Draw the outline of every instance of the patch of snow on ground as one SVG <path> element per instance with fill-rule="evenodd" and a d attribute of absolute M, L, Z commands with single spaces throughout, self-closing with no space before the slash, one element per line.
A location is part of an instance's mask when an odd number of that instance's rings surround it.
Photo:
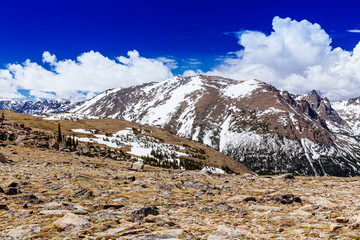
<path fill-rule="evenodd" d="M 152 150 L 159 151 L 164 154 L 171 155 L 175 155 L 176 157 L 185 156 L 190 156 L 185 153 L 179 151 L 184 149 L 184 147 L 163 143 L 160 140 L 153 137 L 140 134 L 135 134 L 131 128 L 126 128 L 115 133 L 110 136 L 99 134 L 94 134 L 94 129 L 72 129 L 73 132 L 91 134 L 95 136 L 91 138 L 84 138 L 86 137 L 76 138 L 80 141 L 85 142 L 92 142 L 102 144 L 114 148 L 121 148 L 130 145 L 132 149 L 126 153 L 128 153 L 137 156 L 150 156 Z"/>
<path fill-rule="evenodd" d="M 69 120 L 74 121 L 92 119 L 99 119 L 99 117 L 85 114 L 73 113 L 46 113 L 48 114 L 44 114 L 40 115 L 41 118 L 42 116 L 44 120 Z M 33 115 L 36 116 L 40 116 L 38 115 Z"/>
<path fill-rule="evenodd" d="M 213 173 L 225 174 L 227 173 L 223 170 L 218 168 L 207 166 L 203 168 L 207 169 L 205 170 L 208 170 Z"/>

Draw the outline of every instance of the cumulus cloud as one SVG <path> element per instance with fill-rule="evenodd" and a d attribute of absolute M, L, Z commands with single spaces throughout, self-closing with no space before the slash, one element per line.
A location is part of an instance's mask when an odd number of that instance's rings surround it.
<path fill-rule="evenodd" d="M 269 36 L 259 31 L 242 31 L 238 33 L 239 44 L 244 48 L 234 53 L 236 57 L 231 57 L 225 58 L 223 62 L 207 74 L 218 75 L 238 79 L 258 79 L 264 81 L 284 90 L 299 94 L 306 93 L 313 89 L 320 90 L 323 96 L 327 97 L 332 100 L 339 100 L 360 95 L 360 43 L 350 52 L 337 48 L 333 49 L 331 46 L 331 39 L 327 33 L 323 30 L 319 24 L 313 24 L 306 20 L 298 21 L 287 18 L 283 19 L 279 17 L 275 17 L 272 22 L 273 30 Z"/>
<path fill-rule="evenodd" d="M 113 60 L 106 57 L 97 52 L 92 51 L 81 54 L 76 60 L 57 60 L 56 56 L 46 52 L 43 53 L 43 65 L 27 60 L 21 64 L 9 64 L 6 69 L 0 69 L 0 96 L 11 98 L 18 98 L 22 97 L 16 90 L 23 89 L 30 90 L 30 95 L 36 98 L 68 98 L 82 100 L 94 96 L 94 94 L 110 88 L 119 87 L 127 87 L 148 82 L 159 81 L 172 77 L 171 69 L 165 65 L 167 61 L 141 57 L 137 50 L 128 51 L 128 57 L 120 56 Z M 49 67 L 45 67 L 48 63 Z"/>

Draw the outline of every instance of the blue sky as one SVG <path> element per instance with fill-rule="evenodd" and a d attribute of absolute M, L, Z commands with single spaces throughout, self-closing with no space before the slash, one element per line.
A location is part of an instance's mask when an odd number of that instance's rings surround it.
<path fill-rule="evenodd" d="M 75 59 L 82 54 L 92 51 L 97 52 L 110 59 L 114 59 L 120 56 L 127 56 L 128 51 L 136 50 L 142 57 L 152 59 L 163 58 L 172 59 L 177 68 L 170 67 L 171 74 L 175 75 L 180 74 L 189 69 L 206 73 L 215 69 L 223 63 L 224 59 L 232 58 L 230 52 L 236 52 L 245 48 L 239 42 L 239 32 L 248 30 L 259 31 L 269 36 L 273 30 L 272 21 L 276 15 L 283 19 L 288 18 L 299 22 L 305 19 L 312 24 L 318 23 L 332 41 L 330 45 L 333 48 L 339 47 L 351 53 L 360 39 L 360 33 L 352 33 L 347 30 L 360 29 L 360 0 L 348 1 L 265 1 L 232 1 L 228 0 L 218 1 L 164 1 L 160 0 L 148 1 L 144 0 L 122 1 L 103 0 L 99 1 L 70 1 L 66 0 L 46 1 L 15 1 L 1 1 L 1 9 L 0 20 L 1 25 L 0 46 L 0 69 L 7 69 L 9 64 L 17 64 L 24 65 L 25 60 L 30 59 L 32 63 L 37 63 L 45 69 L 52 70 L 51 66 L 43 63 L 43 53 L 47 51 L 55 55 L 57 60 Z M 12 79 L 12 86 L 17 89 L 26 88 L 32 88 L 25 84 L 16 85 L 16 79 Z M 351 93 L 332 97 L 337 99 L 352 96 L 356 93 Z M 101 88 L 85 90 L 93 94 Z M 44 93 L 57 92 L 38 88 Z"/>

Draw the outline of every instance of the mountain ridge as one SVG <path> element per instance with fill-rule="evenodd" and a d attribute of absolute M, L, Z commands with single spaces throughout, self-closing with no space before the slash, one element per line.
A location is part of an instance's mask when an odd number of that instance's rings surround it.
<path fill-rule="evenodd" d="M 150 83 L 143 85 L 106 92 L 97 96 L 97 101 L 91 101 L 85 102 L 72 110 L 78 113 L 96 115 L 113 118 L 119 118 L 143 124 L 153 125 L 162 127 L 180 136 L 190 138 L 210 146 L 223 152 L 244 164 L 254 171 L 261 174 L 279 174 L 285 172 L 291 172 L 302 175 L 329 175 L 350 176 L 359 175 L 359 144 L 353 131 L 347 121 L 341 118 L 328 99 L 322 98 L 314 91 L 301 98 L 294 98 L 287 91 L 280 91 L 274 87 L 258 80 L 239 81 L 221 77 L 197 75 L 190 77 L 176 77 L 160 83 Z M 332 130 L 336 128 L 342 129 L 347 135 Z"/>
<path fill-rule="evenodd" d="M 289 172 L 300 175 L 318 175 L 353 176 L 360 175 L 360 107 L 357 107 L 360 102 L 358 98 L 332 103 L 326 98 L 322 98 L 315 90 L 306 95 L 295 95 L 285 91 L 280 91 L 273 86 L 257 80 L 242 81 L 214 76 L 197 75 L 186 77 L 175 77 L 163 82 L 148 83 L 127 88 L 121 88 L 109 89 L 89 100 L 72 106 L 70 111 L 79 114 L 100 116 L 104 118 L 117 118 L 142 124 L 161 127 L 182 137 L 189 138 L 217 149 L 249 167 L 253 171 L 260 174 L 278 174 Z"/>

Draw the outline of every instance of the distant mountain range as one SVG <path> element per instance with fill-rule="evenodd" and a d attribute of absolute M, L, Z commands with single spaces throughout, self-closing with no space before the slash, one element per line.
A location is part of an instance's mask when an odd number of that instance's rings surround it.
<path fill-rule="evenodd" d="M 28 101 L 21 101 L 17 100 L 5 99 L 0 98 L 0 109 L 5 110 L 12 110 L 19 113 L 34 114 L 50 113 L 65 112 L 69 111 L 72 107 L 72 106 L 76 105 L 76 102 L 68 100 L 50 100 Z"/>
<path fill-rule="evenodd" d="M 113 118 L 118 118 L 143 124 L 158 126 L 176 134 L 208 145 L 226 154 L 249 167 L 253 171 L 260 174 L 278 174 L 288 172 L 301 175 L 314 175 L 355 176 L 360 175 L 360 98 L 345 101 L 332 103 L 328 99 L 320 97 L 315 90 L 306 95 L 294 95 L 285 91 L 281 91 L 270 85 L 257 80 L 240 81 L 219 77 L 198 75 L 190 77 L 177 77 L 158 83 L 148 83 L 143 85 L 120 89 L 114 89 L 108 90 L 89 100 L 75 106 L 69 103 L 60 106 L 71 108 L 71 112 Z M 46 107 L 42 109 L 57 109 Z"/>

